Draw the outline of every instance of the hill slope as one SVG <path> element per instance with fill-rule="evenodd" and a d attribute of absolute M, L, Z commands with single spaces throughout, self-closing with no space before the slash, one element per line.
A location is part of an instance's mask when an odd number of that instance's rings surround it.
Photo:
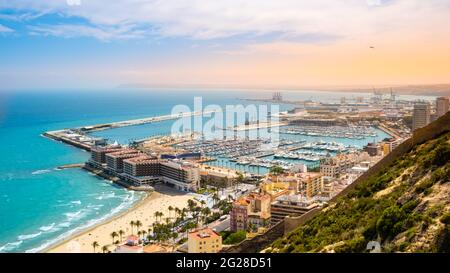
<path fill-rule="evenodd" d="M 450 133 L 446 133 L 438 137 L 416 146 L 408 153 L 398 158 L 383 170 L 371 176 L 353 190 L 347 195 L 323 210 L 319 215 L 273 243 L 267 252 L 365 252 L 368 241 L 377 241 L 381 243 L 383 252 L 450 252 Z"/>

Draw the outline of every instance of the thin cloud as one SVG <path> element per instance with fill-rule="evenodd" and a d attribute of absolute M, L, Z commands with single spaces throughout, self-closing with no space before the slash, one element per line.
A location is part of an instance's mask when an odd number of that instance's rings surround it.
<path fill-rule="evenodd" d="M 96 27 L 83 25 L 71 24 L 61 24 L 57 25 L 50 25 L 28 26 L 29 34 L 34 35 L 54 36 L 66 38 L 87 37 L 92 37 L 102 41 L 108 41 L 120 39 L 135 39 L 142 38 L 146 37 L 145 31 L 137 29 L 131 26 L 105 27 Z"/>
<path fill-rule="evenodd" d="M 14 32 L 14 30 L 5 26 L 1 24 L 0 25 L 0 33 L 10 33 Z"/>
<path fill-rule="evenodd" d="M 263 35 L 276 32 L 283 33 L 285 37 L 305 35 L 309 33 L 352 38 L 374 35 L 381 31 L 392 32 L 404 30 L 405 26 L 416 31 L 420 28 L 429 29 L 435 19 L 443 17 L 449 11 L 436 8 L 446 5 L 444 0 L 355 0 L 339 1 L 321 0 L 309 1 L 287 0 L 282 1 L 264 0 L 255 1 L 241 0 L 216 0 L 212 1 L 194 0 L 163 1 L 159 0 L 125 0 L 119 1 L 99 0 L 81 1 L 81 5 L 71 6 L 62 1 L 40 0 L 0 1 L 0 9 L 4 8 L 20 14 L 46 14 L 61 15 L 57 23 L 64 26 L 45 26 L 45 32 L 42 26 L 31 23 L 32 27 L 38 28 L 37 33 L 67 37 L 76 37 L 74 30 L 80 29 L 82 36 L 88 36 L 103 40 L 150 37 L 183 37 L 196 40 L 210 40 L 227 38 L 242 35 Z M 70 24 L 66 20 L 72 20 L 78 18 L 86 22 L 83 27 Z M 433 18 L 428 17 L 433 13 Z"/>

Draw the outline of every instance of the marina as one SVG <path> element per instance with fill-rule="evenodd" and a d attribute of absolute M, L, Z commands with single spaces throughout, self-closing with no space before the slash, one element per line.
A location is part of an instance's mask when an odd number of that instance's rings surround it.
<path fill-rule="evenodd" d="M 303 126 L 299 127 L 289 126 L 282 129 L 281 133 L 287 134 L 300 135 L 314 136 L 333 137 L 338 138 L 359 139 L 363 139 L 367 137 L 376 137 L 377 135 L 373 128 L 369 128 L 365 126 L 333 126 L 329 127 L 311 126 Z"/>

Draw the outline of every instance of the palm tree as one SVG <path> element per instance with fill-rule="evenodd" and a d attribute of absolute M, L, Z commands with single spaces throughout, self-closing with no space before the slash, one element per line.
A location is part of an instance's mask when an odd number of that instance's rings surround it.
<path fill-rule="evenodd" d="M 96 249 L 99 245 L 100 244 L 96 241 L 93 241 L 95 242 L 91 242 L 93 243 L 91 244 L 93 248 L 95 254 L 96 250 Z"/>
<path fill-rule="evenodd" d="M 178 207 L 175 207 L 174 212 L 175 210 L 175 217 L 178 217 L 180 215 L 181 211 Z"/>
<path fill-rule="evenodd" d="M 133 234 L 133 228 L 135 224 L 135 222 L 133 221 L 130 222 L 131 230 L 131 234 Z"/>
<path fill-rule="evenodd" d="M 206 207 L 202 209 L 201 212 L 203 216 L 203 223 L 206 223 L 207 217 L 211 214 L 211 210 L 207 207 Z"/>
<path fill-rule="evenodd" d="M 169 217 L 171 217 L 171 212 L 175 209 L 171 206 L 168 207 L 169 213 Z"/>
<path fill-rule="evenodd" d="M 157 212 L 154 212 L 155 221 L 158 221 L 159 213 L 159 211 L 155 211 Z"/>
<path fill-rule="evenodd" d="M 214 193 L 212 197 L 213 201 L 213 206 L 215 206 L 217 202 L 218 200 L 219 202 L 219 198 L 217 193 Z"/>
<path fill-rule="evenodd" d="M 141 239 L 144 239 L 147 233 L 147 231 L 143 230 L 141 232 L 143 238 Z"/>
<path fill-rule="evenodd" d="M 118 234 L 119 234 L 120 240 L 122 243 L 122 238 L 125 233 L 123 230 L 119 230 Z"/>
<path fill-rule="evenodd" d="M 186 231 L 186 237 L 188 236 L 189 232 L 191 229 L 195 229 L 197 226 L 198 225 L 194 222 L 188 222 L 185 227 Z"/>
<path fill-rule="evenodd" d="M 142 232 L 141 231 L 137 231 L 137 236 L 138 234 L 139 239 L 141 239 Z"/>
<path fill-rule="evenodd" d="M 243 174 L 241 172 L 237 172 L 237 176 L 235 180 L 235 191 L 236 191 L 239 184 L 243 183 L 245 179 Z"/>
<path fill-rule="evenodd" d="M 234 199 L 232 195 L 230 193 L 228 196 L 228 201 L 230 202 Z"/>
<path fill-rule="evenodd" d="M 108 252 L 108 247 L 107 246 L 103 246 L 102 249 L 103 254 L 104 253 Z"/>
<path fill-rule="evenodd" d="M 198 206 L 196 206 L 193 211 L 193 216 L 196 220 L 197 226 L 198 224 L 199 216 L 201 212 L 202 208 Z"/>
<path fill-rule="evenodd" d="M 186 202 L 188 203 L 188 208 L 191 213 L 193 211 L 195 206 L 196 206 L 196 202 L 194 200 L 190 199 Z"/>
<path fill-rule="evenodd" d="M 113 232 L 109 235 L 112 237 L 112 242 L 114 245 L 114 241 L 115 237 L 119 236 L 118 235 L 117 232 L 113 231 L 115 232 Z"/>
<path fill-rule="evenodd" d="M 188 211 L 188 209 L 187 208 L 183 208 L 181 211 L 181 218 L 184 220 Z"/>
<path fill-rule="evenodd" d="M 135 225 L 137 229 L 137 230 L 142 226 L 142 222 L 138 220 L 135 222 Z"/>

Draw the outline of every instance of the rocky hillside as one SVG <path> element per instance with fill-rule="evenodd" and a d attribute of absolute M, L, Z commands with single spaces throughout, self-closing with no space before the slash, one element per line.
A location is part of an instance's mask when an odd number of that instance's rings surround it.
<path fill-rule="evenodd" d="M 446 133 L 420 145 L 416 145 L 410 152 L 403 155 L 379 172 L 371 176 L 359 185 L 348 194 L 326 208 L 319 215 L 273 243 L 266 251 L 271 252 L 365 252 L 369 241 L 379 241 L 383 252 L 450 252 L 450 133 Z"/>

